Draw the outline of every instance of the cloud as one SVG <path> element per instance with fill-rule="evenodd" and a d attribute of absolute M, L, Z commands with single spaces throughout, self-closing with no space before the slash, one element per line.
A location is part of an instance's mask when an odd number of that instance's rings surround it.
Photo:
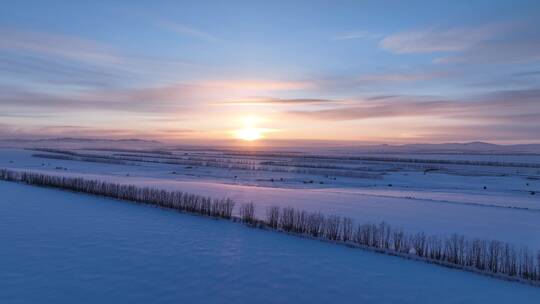
<path fill-rule="evenodd" d="M 158 26 L 162 28 L 178 34 L 199 40 L 207 42 L 218 42 L 221 40 L 214 36 L 204 31 L 199 30 L 192 27 L 165 20 L 161 20 L 157 22 Z"/>
<path fill-rule="evenodd" d="M 347 40 L 366 39 L 378 39 L 382 36 L 380 34 L 376 34 L 368 31 L 353 31 L 355 32 L 350 32 L 335 36 L 333 39 L 336 40 Z"/>
<path fill-rule="evenodd" d="M 0 69 L 4 77 L 1 81 L 5 83 L 8 78 L 11 82 L 17 81 L 21 83 L 31 83 L 34 88 L 40 85 L 72 86 L 87 87 L 110 87 L 134 80 L 136 74 L 129 68 L 134 65 L 136 61 L 120 55 L 113 48 L 95 41 L 71 36 L 32 31 L 24 31 L 0 28 Z"/>
<path fill-rule="evenodd" d="M 422 116 L 435 115 L 439 113 L 443 110 L 450 111 L 454 109 L 452 103 L 445 101 L 432 101 L 424 102 L 414 101 L 412 102 L 402 102 L 380 103 L 376 104 L 370 103 L 364 103 L 363 105 L 342 107 L 338 108 L 312 111 L 290 111 L 291 114 L 313 119 L 335 121 L 360 120 L 378 118 L 417 116 Z"/>
<path fill-rule="evenodd" d="M 376 95 L 378 96 L 374 96 L 366 98 L 366 100 L 371 101 L 380 100 L 389 99 L 401 96 L 399 95 Z"/>
<path fill-rule="evenodd" d="M 335 104 L 343 102 L 341 101 L 329 99 L 305 98 L 287 99 L 264 97 L 251 97 L 253 98 L 240 99 L 238 100 L 224 101 L 217 104 L 230 105 L 296 105 L 319 104 Z"/>
<path fill-rule="evenodd" d="M 525 77 L 536 76 L 540 76 L 540 70 L 528 70 L 530 71 L 526 71 L 515 73 L 514 72 L 513 76 Z"/>
<path fill-rule="evenodd" d="M 496 27 L 489 26 L 475 28 L 471 27 L 465 27 L 449 29 L 436 29 L 420 30 L 404 32 L 391 35 L 381 40 L 379 44 L 379 47 L 388 51 L 400 54 L 413 53 L 453 52 L 463 51 L 476 45 L 493 38 L 498 32 Z"/>
<path fill-rule="evenodd" d="M 104 67 L 77 63 L 67 60 L 56 59 L 39 55 L 27 54 L 8 55 L 0 53 L 0 69 L 5 75 L 9 75 L 13 78 L 18 78 L 35 81 L 45 84 L 60 85 L 74 85 L 86 87 L 110 87 L 120 84 L 122 80 L 132 79 L 132 75 L 124 71 L 117 69 L 112 66 Z"/>
<path fill-rule="evenodd" d="M 442 72 L 395 72 L 389 73 L 369 74 L 358 77 L 358 82 L 365 83 L 385 83 L 408 82 L 412 82 L 435 79 L 448 76 L 450 73 Z"/>
<path fill-rule="evenodd" d="M 306 81 L 290 81 L 268 80 L 244 80 L 240 79 L 238 80 L 209 80 L 197 82 L 197 84 L 207 87 L 212 87 L 236 91 L 276 91 L 295 90 L 299 90 L 312 88 L 316 85 L 312 82 Z"/>
<path fill-rule="evenodd" d="M 416 140 L 420 141 L 456 142 L 484 141 L 505 142 L 512 143 L 523 142 L 525 143 L 538 142 L 540 138 L 538 137 L 537 126 L 502 123 L 494 124 L 487 124 L 470 123 L 461 125 L 443 125 L 418 128 L 415 130 L 416 136 Z"/>
<path fill-rule="evenodd" d="M 196 98 L 196 89 L 190 86 L 177 85 L 152 88 L 114 89 L 104 90 L 91 90 L 66 93 L 51 93 L 40 91 L 34 91 L 24 88 L 9 86 L 0 86 L 0 104 L 22 110 L 39 110 L 48 113 L 87 111 L 109 112 L 114 111 L 138 113 L 169 113 L 184 110 L 185 104 L 181 101 L 189 101 Z"/>
<path fill-rule="evenodd" d="M 520 119 L 526 117 L 528 122 L 538 127 L 538 121 L 534 119 L 540 115 L 540 89 L 530 89 L 527 90 L 498 91 L 465 100 L 424 100 L 427 98 L 413 97 L 395 97 L 390 100 L 380 102 L 376 99 L 369 99 L 357 101 L 358 105 L 311 111 L 290 111 L 289 114 L 311 119 L 335 121 L 360 120 L 381 118 L 418 117 L 425 117 L 444 118 L 482 122 L 508 121 L 516 124 L 526 122 Z"/>
<path fill-rule="evenodd" d="M 261 80 L 207 80 L 188 83 L 176 83 L 149 87 L 137 86 L 126 88 L 109 87 L 99 88 L 91 88 L 83 90 L 51 92 L 27 87 L 0 85 L 0 104 L 18 109 L 39 109 L 46 112 L 59 112 L 89 110 L 102 112 L 107 111 L 116 111 L 147 114 L 154 113 L 168 114 L 180 111 L 186 112 L 191 108 L 203 106 L 217 100 L 223 100 L 226 95 L 234 101 L 243 102 L 246 96 L 258 93 L 286 91 L 309 87 L 311 83 L 291 81 Z M 273 99 L 262 100 L 258 98 L 255 102 L 294 103 L 322 103 L 324 100 L 308 99 L 291 99 L 287 100 Z"/>
<path fill-rule="evenodd" d="M 21 31 L 17 30 L 0 29 L 0 35 L 2 38 L 0 41 L 0 50 L 18 51 L 46 54 L 52 56 L 102 65 L 113 64 L 121 62 L 120 58 L 112 54 L 112 50 L 108 47 L 94 41 L 69 36 L 38 32 Z"/>
<path fill-rule="evenodd" d="M 157 132 L 169 135 L 181 135 L 190 134 L 198 132 L 198 131 L 191 129 L 177 129 L 171 128 L 173 129 L 159 129 L 155 131 Z"/>
<path fill-rule="evenodd" d="M 74 138 L 104 138 L 108 139 L 145 138 L 155 140 L 156 138 L 187 138 L 197 131 L 186 129 L 159 129 L 147 128 L 144 130 L 136 130 L 129 128 L 111 128 L 64 125 L 38 125 L 21 127 L 14 125 L 0 123 L 0 139 L 12 138 L 12 139 L 61 137 Z"/>
<path fill-rule="evenodd" d="M 537 25 L 524 23 L 514 24 L 491 24 L 474 27 L 458 27 L 447 29 L 434 28 L 402 32 L 385 37 L 378 43 L 381 49 L 398 54 L 433 53 L 449 53 L 436 58 L 432 61 L 437 64 L 464 64 L 473 63 L 478 64 L 511 63 L 524 63 L 540 60 L 540 35 L 537 30 Z"/>
<path fill-rule="evenodd" d="M 18 113 L 20 112 L 4 113 L 0 112 L 0 117 L 9 118 L 29 118 L 34 119 L 51 117 L 51 115 L 42 113 Z"/>
<path fill-rule="evenodd" d="M 0 28 L 0 69 L 7 80 L 16 80 L 20 83 L 32 83 L 32 87 L 36 87 L 36 84 L 60 87 L 64 90 L 66 85 L 70 87 L 103 88 L 123 87 L 137 83 L 158 82 L 177 78 L 182 75 L 182 71 L 196 72 L 202 69 L 202 67 L 178 60 L 127 55 L 112 47 L 92 40 L 65 35 L 31 31 L 24 31 Z M 5 79 L 0 81 L 6 83 Z"/>
<path fill-rule="evenodd" d="M 468 49 L 459 54 L 440 57 L 435 59 L 433 63 L 444 64 L 454 64 L 456 63 L 467 64 L 471 63 L 476 64 L 496 64 L 501 63 L 520 64 L 529 63 L 535 61 L 540 61 L 540 34 L 536 34 L 526 37 L 518 35 L 511 37 L 505 37 L 497 40 L 484 42 Z"/>

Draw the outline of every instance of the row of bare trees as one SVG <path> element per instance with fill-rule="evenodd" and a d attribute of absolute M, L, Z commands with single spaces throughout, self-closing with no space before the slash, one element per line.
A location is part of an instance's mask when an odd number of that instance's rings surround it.
<path fill-rule="evenodd" d="M 327 217 L 319 212 L 309 212 L 288 207 L 282 208 L 273 206 L 267 207 L 265 225 L 271 228 L 329 240 L 350 243 L 391 253 L 403 255 L 413 255 L 419 258 L 442 264 L 512 277 L 516 277 L 530 281 L 540 281 L 540 251 L 535 254 L 528 247 L 518 248 L 510 244 L 494 240 L 469 239 L 462 235 L 454 234 L 447 237 L 429 236 L 424 233 L 409 234 L 404 232 L 401 228 L 395 228 L 385 223 L 354 225 L 352 218 L 333 215 Z"/>
<path fill-rule="evenodd" d="M 452 159 L 438 159 L 416 158 L 390 157 L 372 156 L 351 156 L 341 155 L 338 157 L 330 155 L 301 154 L 297 153 L 277 152 L 237 151 L 232 151 L 222 154 L 226 156 L 245 156 L 256 157 L 289 158 L 304 161 L 325 162 L 338 161 L 341 163 L 344 161 L 367 161 L 399 163 L 414 163 L 437 164 L 467 165 L 478 166 L 494 166 L 513 167 L 536 168 L 540 168 L 540 164 L 532 163 L 497 161 L 466 160 Z"/>
<path fill-rule="evenodd" d="M 112 164 L 131 165 L 133 164 L 122 160 L 110 159 L 106 159 L 90 157 L 79 157 L 67 155 L 57 154 L 50 154 L 36 153 L 31 155 L 33 156 L 32 157 L 48 159 L 64 160 L 73 161 L 82 161 L 99 163 Z"/>
<path fill-rule="evenodd" d="M 229 169 L 253 171 L 260 171 L 277 172 L 331 176 L 340 176 L 358 178 L 381 178 L 380 174 L 362 172 L 349 168 L 340 168 L 330 169 L 310 167 L 288 166 L 269 164 L 257 164 L 256 162 L 239 160 L 237 161 L 225 160 L 217 158 L 213 159 L 207 158 L 205 159 L 193 157 L 180 158 L 156 157 L 151 158 L 147 157 L 123 156 L 117 156 L 101 155 L 100 158 L 116 159 L 126 161 L 131 161 L 151 163 L 158 163 L 176 165 L 194 166 L 209 167 Z"/>
<path fill-rule="evenodd" d="M 81 153 L 72 151 L 51 149 L 36 149 L 40 151 L 56 153 L 61 155 L 51 154 L 34 154 L 35 157 L 96 162 L 126 164 L 132 164 L 126 162 L 133 162 L 154 163 L 175 165 L 209 167 L 253 171 L 262 171 L 292 173 L 326 176 L 339 176 L 357 178 L 363 178 L 376 179 L 381 177 L 381 174 L 362 172 L 366 170 L 357 170 L 353 168 L 324 168 L 295 166 L 293 165 L 289 166 L 270 164 L 257 164 L 256 162 L 243 160 L 224 160 L 220 158 L 209 158 L 187 157 L 157 156 L 122 154 L 109 155 Z"/>
<path fill-rule="evenodd" d="M 247 159 L 238 159 L 224 158 L 220 156 L 202 157 L 204 156 L 192 156 L 160 155 L 148 155 L 129 153 L 113 153 L 110 157 L 123 157 L 151 159 L 157 159 L 163 161 L 191 161 L 201 163 L 203 164 L 208 163 L 212 164 L 217 163 L 220 165 L 226 164 L 239 165 L 257 165 L 257 162 L 252 161 Z"/>
<path fill-rule="evenodd" d="M 255 205 L 251 203 L 240 204 L 238 209 L 239 219 L 249 225 L 343 243 L 356 245 L 395 255 L 411 256 L 434 263 L 510 278 L 515 278 L 531 282 L 540 282 L 540 251 L 535 254 L 527 247 L 517 248 L 510 244 L 494 240 L 469 239 L 461 235 L 455 234 L 445 237 L 422 233 L 410 234 L 384 223 L 355 224 L 351 218 L 334 215 L 327 216 L 319 212 L 310 212 L 289 207 L 270 206 L 266 210 L 266 216 L 263 220 L 256 218 Z M 213 199 L 204 196 L 174 191 L 161 190 L 86 179 L 0 169 L 0 180 L 23 182 L 34 185 L 55 187 L 80 192 L 145 203 L 167 208 L 204 215 L 229 219 L 233 218 L 234 201 L 227 199 Z"/>
<path fill-rule="evenodd" d="M 4 169 L 0 169 L 0 180 L 16 181 L 34 185 L 60 188 L 73 191 L 105 196 L 118 199 L 140 202 L 157 206 L 167 208 L 204 215 L 229 219 L 231 218 L 235 203 L 230 199 L 213 199 L 209 197 L 177 191 L 169 191 L 152 188 L 135 186 L 95 180 L 91 180 L 77 177 L 67 177 L 28 172 L 22 172 Z"/>

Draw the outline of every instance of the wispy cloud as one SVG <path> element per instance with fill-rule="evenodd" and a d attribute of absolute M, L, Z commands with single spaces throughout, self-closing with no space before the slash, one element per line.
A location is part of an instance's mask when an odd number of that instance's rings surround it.
<path fill-rule="evenodd" d="M 536 76 L 540 76 L 540 70 L 531 70 L 527 71 L 519 72 L 513 74 L 513 76 L 524 77 Z"/>
<path fill-rule="evenodd" d="M 2 37 L 0 41 L 0 68 L 5 79 L 17 79 L 21 83 L 31 83 L 34 88 L 40 85 L 75 86 L 84 87 L 111 87 L 122 82 L 132 81 L 134 76 L 132 72 L 128 71 L 129 61 L 119 55 L 110 47 L 92 40 L 58 34 L 30 31 L 23 31 L 4 28 L 0 30 Z"/>
<path fill-rule="evenodd" d="M 118 111 L 122 112 L 141 113 L 169 113 L 182 109 L 187 103 L 178 103 L 178 101 L 187 100 L 191 100 L 196 96 L 192 87 L 178 85 L 169 87 L 151 88 L 117 89 L 103 90 L 92 90 L 80 92 L 58 93 L 53 93 L 40 91 L 36 91 L 26 88 L 7 86 L 0 86 L 0 104 L 13 107 L 20 110 L 25 109 L 40 110 L 48 113 L 69 112 L 77 112 L 82 110 L 104 112 Z"/>
<path fill-rule="evenodd" d="M 185 112 L 189 108 L 200 107 L 224 99 L 224 95 L 234 101 L 243 102 L 246 96 L 251 96 L 258 93 L 293 91 L 312 86 L 309 82 L 295 81 L 261 80 L 202 80 L 189 83 L 177 83 L 154 86 L 137 86 L 125 88 L 91 88 L 84 90 L 52 93 L 27 87 L 0 85 L 0 103 L 6 106 L 11 106 L 20 109 L 41 109 L 49 112 L 60 111 L 78 111 L 82 110 L 107 111 L 116 111 L 136 113 L 160 113 L 164 114 L 177 112 L 181 110 Z M 308 99 L 263 99 L 258 98 L 253 102 L 280 103 L 322 103 L 324 100 Z"/>
<path fill-rule="evenodd" d="M 0 35 L 2 38 L 0 41 L 0 50 L 8 50 L 18 52 L 20 51 L 44 54 L 79 61 L 87 62 L 95 64 L 115 64 L 121 61 L 119 57 L 112 54 L 111 49 L 105 45 L 89 40 L 69 36 L 46 33 L 4 29 L 0 29 Z"/>
<path fill-rule="evenodd" d="M 59 137 L 64 138 L 97 138 L 112 139 L 145 138 L 153 140 L 157 138 L 162 139 L 170 139 L 189 138 L 197 134 L 197 130 L 187 129 L 173 129 L 147 128 L 144 130 L 138 130 L 131 128 L 110 128 L 81 126 L 65 125 L 35 125 L 22 127 L 14 125 L 0 123 L 0 139 L 18 139 L 25 138 L 29 139 L 36 138 L 55 138 Z"/>
<path fill-rule="evenodd" d="M 310 119 L 336 121 L 359 120 L 398 117 L 422 117 L 445 118 L 480 122 L 485 121 L 512 121 L 516 124 L 524 122 L 519 117 L 528 117 L 527 121 L 538 127 L 533 118 L 540 117 L 540 89 L 535 89 L 525 90 L 500 91 L 465 100 L 428 100 L 424 97 L 407 96 L 395 97 L 389 100 L 380 101 L 371 99 L 356 101 L 357 105 L 336 107 L 329 109 L 309 111 L 289 111 L 290 114 Z"/>
<path fill-rule="evenodd" d="M 378 39 L 382 37 L 382 35 L 380 34 L 375 33 L 367 31 L 355 31 L 346 33 L 338 35 L 337 35 L 332 39 L 335 40 L 347 40 L 366 39 Z"/>
<path fill-rule="evenodd" d="M 5 78 L 24 80 L 36 87 L 36 83 L 43 84 L 65 86 L 94 87 L 121 87 L 145 80 L 159 81 L 177 76 L 189 67 L 189 71 L 200 71 L 202 67 L 173 59 L 155 58 L 144 56 L 134 56 L 121 51 L 111 46 L 88 39 L 60 34 L 56 34 L 34 31 L 23 31 L 5 28 L 0 28 L 0 68 Z"/>
<path fill-rule="evenodd" d="M 462 51 L 493 38 L 498 34 L 500 28 L 491 26 L 485 26 L 483 27 L 464 27 L 448 29 L 432 29 L 411 31 L 403 32 L 391 35 L 381 40 L 379 44 L 380 48 L 396 53 L 421 53 L 444 52 L 451 52 Z"/>
<path fill-rule="evenodd" d="M 220 39 L 204 31 L 185 25 L 166 20 L 159 20 L 157 23 L 159 27 L 178 34 L 188 37 L 207 42 L 219 42 Z"/>
<path fill-rule="evenodd" d="M 307 98 L 284 99 L 280 98 L 262 97 L 252 97 L 250 98 L 234 100 L 220 102 L 217 104 L 228 105 L 301 105 L 320 104 L 335 104 L 343 102 L 341 101 L 329 99 Z"/>
<path fill-rule="evenodd" d="M 423 29 L 398 33 L 383 38 L 378 44 L 381 49 L 398 54 L 429 53 L 446 53 L 432 61 L 438 64 L 481 63 L 523 63 L 540 60 L 540 35 L 536 29 L 536 26 L 524 23 L 520 24 L 491 24 L 474 27 L 457 27 L 444 29 L 438 28 Z"/>
<path fill-rule="evenodd" d="M 298 90 L 313 88 L 316 84 L 314 82 L 306 81 L 298 81 L 276 80 L 264 80 L 239 79 L 235 80 L 208 80 L 197 83 L 207 87 L 213 87 L 230 90 L 255 91 L 275 91 Z"/>
<path fill-rule="evenodd" d="M 452 103 L 444 101 L 435 101 L 423 102 L 414 101 L 410 102 L 403 102 L 381 103 L 376 104 L 370 103 L 363 103 L 362 105 L 341 107 L 337 108 L 312 111 L 292 111 L 289 113 L 307 118 L 323 120 L 338 121 L 371 119 L 378 118 L 398 117 L 435 115 L 443 111 L 450 111 L 454 108 Z"/>
<path fill-rule="evenodd" d="M 31 126 L 24 126 L 24 127 L 8 124 L 0 125 L 0 138 L 4 139 L 7 138 L 33 138 L 53 136 L 84 136 L 88 135 L 88 131 L 93 129 L 88 127 L 65 125 L 41 125 L 35 124 Z M 106 131 L 110 131 L 110 129 L 105 129 Z M 103 129 L 98 130 L 103 132 Z M 115 130 L 111 130 L 114 132 Z M 93 133 L 94 135 L 97 133 Z"/>
<path fill-rule="evenodd" d="M 379 95 L 375 96 L 368 97 L 365 99 L 369 101 L 384 100 L 398 97 L 401 95 Z"/>
<path fill-rule="evenodd" d="M 9 75 L 13 78 L 20 78 L 46 84 L 63 85 L 74 85 L 88 87 L 111 87 L 119 84 L 123 80 L 130 80 L 133 76 L 125 71 L 111 66 L 106 67 L 95 65 L 82 64 L 67 60 L 52 58 L 38 54 L 7 54 L 0 52 L 0 69 L 5 75 Z"/>
<path fill-rule="evenodd" d="M 415 141 L 426 142 L 456 142 L 479 141 L 490 141 L 502 143 L 511 143 L 523 142 L 527 143 L 534 142 L 538 142 L 538 137 L 537 128 L 528 124 L 521 125 L 509 123 L 504 123 L 490 124 L 469 122 L 458 125 L 441 125 L 425 127 L 420 127 L 414 128 L 415 136 Z"/>
<path fill-rule="evenodd" d="M 526 37 L 521 37 L 517 34 L 511 37 L 502 37 L 499 39 L 482 43 L 463 51 L 462 53 L 435 58 L 434 62 L 440 64 L 452 64 L 456 63 L 469 64 L 496 64 L 500 63 L 511 64 L 521 64 L 540 61 L 540 34 L 536 33 Z"/>
<path fill-rule="evenodd" d="M 394 72 L 373 74 L 369 74 L 363 75 L 358 78 L 358 82 L 363 83 L 385 83 L 408 82 L 413 82 L 426 80 L 430 80 L 438 78 L 447 77 L 450 73 L 437 71 L 438 72 L 430 71 L 414 71 L 412 72 Z"/>

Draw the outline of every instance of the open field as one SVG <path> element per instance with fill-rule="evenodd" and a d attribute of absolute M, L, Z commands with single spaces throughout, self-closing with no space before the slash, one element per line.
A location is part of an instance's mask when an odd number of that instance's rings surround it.
<path fill-rule="evenodd" d="M 323 159 L 292 154 L 170 150 L 150 153 L 124 151 L 82 150 L 48 152 L 1 149 L 0 167 L 71 176 L 80 176 L 108 181 L 182 191 L 216 197 L 229 197 L 240 203 L 255 202 L 257 216 L 262 218 L 267 207 L 272 205 L 289 206 L 305 210 L 348 216 L 358 222 L 386 222 L 410 232 L 421 232 L 440 235 L 459 233 L 472 238 L 495 239 L 540 250 L 540 197 L 536 194 L 540 188 L 536 159 L 532 155 L 508 157 L 493 166 L 452 164 L 448 155 L 437 164 L 402 162 L 394 155 L 391 160 L 379 161 Z M 475 155 L 475 161 L 494 162 L 493 156 Z M 298 170 L 321 170 L 324 166 L 324 172 L 299 173 Z M 419 159 L 412 155 L 402 155 L 400 159 Z M 344 176 L 345 172 L 361 173 L 366 175 Z M 279 163 L 279 165 L 261 165 L 261 163 Z M 124 163 L 109 163 L 115 161 Z"/>
<path fill-rule="evenodd" d="M 0 274 L 0 303 L 33 302 L 70 302 L 87 303 L 104 302 L 158 303 L 169 302 L 212 303 L 235 302 L 279 303 L 292 301 L 299 303 L 358 302 L 379 303 L 533 303 L 540 300 L 540 289 L 516 283 L 501 281 L 460 271 L 315 241 L 300 239 L 272 232 L 253 229 L 225 221 L 217 221 L 114 200 L 5 182 L 0 182 L 0 188 L 3 198 L 0 202 L 0 238 L 5 246 L 0 255 L 2 270 Z"/>

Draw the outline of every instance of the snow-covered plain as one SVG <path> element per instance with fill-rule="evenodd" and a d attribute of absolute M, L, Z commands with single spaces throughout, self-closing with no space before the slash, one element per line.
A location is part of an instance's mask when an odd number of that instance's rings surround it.
<path fill-rule="evenodd" d="M 239 202 L 255 202 L 257 216 L 263 217 L 267 206 L 278 205 L 351 217 L 358 222 L 386 222 L 394 226 L 403 227 L 406 231 L 440 235 L 459 233 L 471 238 L 495 239 L 540 250 L 540 194 L 531 195 L 531 191 L 539 192 L 538 168 L 443 165 L 436 173 L 426 172 L 420 167 L 392 163 L 343 161 L 344 165 L 365 167 L 373 173 L 381 173 L 381 178 L 355 178 L 253 170 L 242 170 L 204 166 L 188 166 L 176 164 L 133 162 L 123 165 L 31 157 L 36 151 L 0 149 L 0 167 L 90 178 L 183 191 L 217 197 L 229 197 Z M 230 156 L 204 152 L 190 153 L 199 157 L 256 161 L 276 161 L 276 157 Z M 528 154 L 524 160 L 520 155 L 513 159 L 506 155 L 504 160 L 522 163 L 535 158 Z M 82 152 L 98 155 L 112 155 L 116 152 L 82 150 Z M 185 152 L 175 152 L 175 157 L 184 156 Z M 154 160 L 160 155 L 152 155 Z"/>
<path fill-rule="evenodd" d="M 311 240 L 297 238 L 278 233 L 248 228 L 231 222 L 188 215 L 147 206 L 56 190 L 0 181 L 0 244 L 0 303 L 358 303 L 536 303 L 540 301 L 540 289 L 526 285 L 498 280 L 470 273 Z"/>

